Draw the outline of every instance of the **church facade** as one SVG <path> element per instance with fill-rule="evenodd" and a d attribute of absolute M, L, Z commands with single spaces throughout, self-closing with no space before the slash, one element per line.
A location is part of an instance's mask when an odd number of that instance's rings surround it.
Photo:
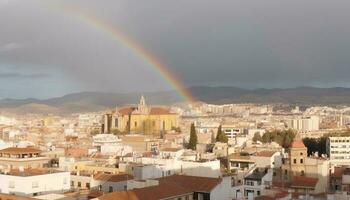
<path fill-rule="evenodd" d="M 145 98 L 142 96 L 138 105 L 129 107 L 117 108 L 108 113 L 105 114 L 103 118 L 102 133 L 110 133 L 115 129 L 128 134 L 138 133 L 143 134 L 149 135 L 160 136 L 162 132 L 170 131 L 174 127 L 178 127 L 178 116 L 176 113 L 172 113 L 169 108 L 165 107 L 149 107 L 146 103 Z"/>

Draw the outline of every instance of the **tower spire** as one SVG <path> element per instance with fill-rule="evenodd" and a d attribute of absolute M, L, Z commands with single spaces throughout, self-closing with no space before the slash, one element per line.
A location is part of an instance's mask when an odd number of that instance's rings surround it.
<path fill-rule="evenodd" d="M 142 95 L 140 99 L 140 101 L 138 107 L 138 111 L 142 113 L 147 113 L 148 111 L 145 99 L 143 95 Z"/>

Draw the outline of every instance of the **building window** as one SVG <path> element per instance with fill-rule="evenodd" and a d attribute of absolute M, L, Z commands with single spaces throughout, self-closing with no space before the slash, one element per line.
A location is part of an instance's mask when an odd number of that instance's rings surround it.
<path fill-rule="evenodd" d="M 74 181 L 71 181 L 71 187 L 74 187 Z"/>
<path fill-rule="evenodd" d="M 39 186 L 39 185 L 38 181 L 33 181 L 32 184 L 32 188 L 38 188 Z"/>
<path fill-rule="evenodd" d="M 113 187 L 111 186 L 109 186 L 109 192 L 113 192 Z"/>
<path fill-rule="evenodd" d="M 152 126 L 155 127 L 156 123 L 155 121 L 152 121 Z"/>
<path fill-rule="evenodd" d="M 86 188 L 89 189 L 90 189 L 90 183 L 86 183 Z"/>
<path fill-rule="evenodd" d="M 118 118 L 116 118 L 115 121 L 115 127 L 118 127 Z"/>
<path fill-rule="evenodd" d="M 257 191 L 257 196 L 260 196 L 260 191 Z"/>
<path fill-rule="evenodd" d="M 300 155 L 302 156 L 303 154 L 301 151 Z"/>
<path fill-rule="evenodd" d="M 295 165 L 297 163 L 297 159 L 294 159 L 293 162 Z"/>
<path fill-rule="evenodd" d="M 135 120 L 134 125 L 134 127 L 137 128 L 137 122 Z"/>
<path fill-rule="evenodd" d="M 231 177 L 231 187 L 234 187 L 235 185 L 235 178 L 233 177 Z"/>
<path fill-rule="evenodd" d="M 302 169 L 301 174 L 303 177 L 305 174 L 305 173 Z"/>
<path fill-rule="evenodd" d="M 300 159 L 300 163 L 303 164 L 303 159 Z"/>
<path fill-rule="evenodd" d="M 15 182 L 13 181 L 9 181 L 9 188 L 15 188 Z"/>
<path fill-rule="evenodd" d="M 78 187 L 81 188 L 81 182 L 78 182 Z"/>

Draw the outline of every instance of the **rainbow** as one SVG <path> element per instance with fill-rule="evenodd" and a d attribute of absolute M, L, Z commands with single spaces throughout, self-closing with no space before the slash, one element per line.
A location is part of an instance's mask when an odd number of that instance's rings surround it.
<path fill-rule="evenodd" d="M 90 14 L 87 14 L 81 11 L 76 8 L 60 6 L 60 9 L 66 13 L 70 13 L 75 15 L 79 20 L 96 29 L 103 32 L 111 37 L 113 40 L 122 44 L 129 49 L 135 55 L 145 62 L 149 66 L 153 68 L 155 72 L 159 74 L 178 94 L 180 96 L 186 101 L 191 102 L 196 101 L 190 92 L 176 76 L 171 72 L 169 68 L 153 55 L 146 50 L 143 46 L 114 26 L 110 24 L 105 23 L 95 16 Z"/>

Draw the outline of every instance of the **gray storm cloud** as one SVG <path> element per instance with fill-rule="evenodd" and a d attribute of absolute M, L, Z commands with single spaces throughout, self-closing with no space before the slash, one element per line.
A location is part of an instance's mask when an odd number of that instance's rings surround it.
<path fill-rule="evenodd" d="M 13 76 L 10 85 L 1 78 L 1 87 L 13 87 L 0 95 L 4 97 L 19 97 L 18 92 L 23 96 L 46 97 L 52 95 L 60 95 L 74 91 L 93 90 L 116 92 L 139 91 L 151 91 L 171 89 L 169 85 L 142 59 L 120 41 L 116 41 L 103 31 L 84 23 L 71 13 L 60 10 L 60 6 L 73 6 L 90 13 L 133 38 L 167 65 L 185 85 L 229 85 L 252 88 L 263 87 L 290 87 L 311 85 L 324 87 L 341 86 L 350 87 L 348 76 L 350 72 L 350 46 L 349 1 L 299 0 L 278 1 L 278 0 L 253 1 L 235 0 L 182 0 L 174 1 L 152 0 L 145 1 L 127 0 L 102 0 L 51 1 L 48 7 L 44 1 L 35 0 L 21 1 L 14 0 L 10 1 L 0 0 L 0 69 L 6 69 L 4 73 L 37 74 L 46 74 L 50 77 L 33 82 Z M 29 88 L 23 87 L 23 80 L 30 87 L 47 83 L 51 86 L 40 89 L 41 94 L 31 92 Z M 46 89 L 51 91 L 45 94 Z"/>

